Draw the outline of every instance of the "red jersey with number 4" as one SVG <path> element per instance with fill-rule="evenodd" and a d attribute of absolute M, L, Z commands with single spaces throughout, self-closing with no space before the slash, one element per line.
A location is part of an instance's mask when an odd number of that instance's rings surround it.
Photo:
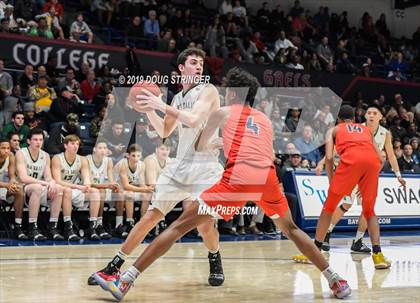
<path fill-rule="evenodd" d="M 365 149 L 366 153 L 372 151 L 376 153 L 375 146 L 374 148 L 372 134 L 369 128 L 361 124 L 353 123 L 340 123 L 337 127 L 335 138 L 335 143 L 337 152 L 340 156 L 346 151 L 352 148 Z"/>

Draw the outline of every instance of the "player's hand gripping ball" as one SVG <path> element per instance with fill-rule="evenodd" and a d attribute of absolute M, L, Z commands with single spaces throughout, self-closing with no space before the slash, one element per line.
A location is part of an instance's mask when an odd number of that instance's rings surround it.
<path fill-rule="evenodd" d="M 153 83 L 144 81 L 135 84 L 131 88 L 127 100 L 128 105 L 134 109 L 139 112 L 145 112 L 149 111 L 154 110 L 154 108 L 150 108 L 147 103 L 142 100 L 141 98 L 151 99 L 153 96 L 158 97 L 162 94 L 159 86 Z"/>

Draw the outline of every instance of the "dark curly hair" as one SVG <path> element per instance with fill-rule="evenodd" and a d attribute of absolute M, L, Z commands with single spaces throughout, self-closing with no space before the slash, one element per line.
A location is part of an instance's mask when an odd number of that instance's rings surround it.
<path fill-rule="evenodd" d="M 227 72 L 226 78 L 227 78 L 226 82 L 226 86 L 230 89 L 237 87 L 238 88 L 248 88 L 248 92 L 245 99 L 245 104 L 252 106 L 254 102 L 258 89 L 260 86 L 258 79 L 247 71 L 238 67 L 234 67 Z"/>

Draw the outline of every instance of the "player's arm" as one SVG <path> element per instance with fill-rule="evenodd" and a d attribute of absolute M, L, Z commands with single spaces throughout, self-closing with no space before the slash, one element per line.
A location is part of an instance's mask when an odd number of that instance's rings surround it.
<path fill-rule="evenodd" d="M 143 190 L 140 192 L 144 193 L 142 195 L 142 200 L 146 200 L 144 201 L 150 200 L 150 196 L 146 194 L 149 193 L 153 191 L 155 185 L 153 184 L 146 185 L 146 181 L 145 177 L 146 173 L 146 167 L 143 162 L 143 165 L 141 165 L 140 176 L 140 182 L 139 187 Z"/>
<path fill-rule="evenodd" d="M 327 132 L 326 139 L 325 153 L 326 153 L 325 157 L 325 161 L 326 171 L 329 181 L 331 181 L 333 176 L 334 155 L 334 144 L 336 132 L 336 127 L 334 127 Z"/>
<path fill-rule="evenodd" d="M 121 165 L 119 168 L 119 174 L 122 186 L 123 186 L 124 190 L 134 192 L 151 192 L 154 190 L 148 190 L 148 187 L 144 187 L 136 186 L 129 184 L 129 181 L 127 175 L 127 169 L 125 165 Z"/>
<path fill-rule="evenodd" d="M 91 182 L 89 169 L 89 165 L 87 160 L 85 157 L 81 157 L 81 175 L 83 182 L 84 185 L 88 187 L 91 187 Z"/>
<path fill-rule="evenodd" d="M 398 180 L 402 186 L 406 186 L 406 182 L 402 177 L 400 171 L 399 165 L 393 150 L 391 133 L 388 131 L 386 132 L 385 145 L 385 151 L 389 162 Z"/>
<path fill-rule="evenodd" d="M 48 182 L 41 180 L 36 179 L 28 175 L 26 167 L 26 164 L 23 153 L 20 149 L 16 153 L 16 168 L 17 174 L 22 183 L 27 184 L 31 184 L 35 183 L 36 184 L 40 184 L 46 186 L 48 185 Z M 49 158 L 48 156 L 47 159 Z"/>
<path fill-rule="evenodd" d="M 75 189 L 83 190 L 82 186 L 68 182 L 65 181 L 61 179 L 61 166 L 60 159 L 58 155 L 54 155 L 51 161 L 51 175 L 54 181 L 58 184 L 62 186 L 70 188 Z"/>
<path fill-rule="evenodd" d="M 139 95 L 140 104 L 146 108 L 144 109 L 151 109 L 158 110 L 175 119 L 175 121 L 179 121 L 185 125 L 192 128 L 196 128 L 202 121 L 204 121 L 213 106 L 220 105 L 219 94 L 215 86 L 209 84 L 203 91 L 200 95 L 197 101 L 194 105 L 191 111 L 187 111 L 179 110 L 172 106 L 168 105 L 162 101 L 161 97 L 157 97 L 144 89 L 145 95 Z"/>
<path fill-rule="evenodd" d="M 207 123 L 202 132 L 196 144 L 196 151 L 202 151 L 208 149 L 209 141 L 214 135 L 218 128 L 223 128 L 226 123 L 230 113 L 229 107 L 222 107 L 210 115 Z"/>
<path fill-rule="evenodd" d="M 9 162 L 8 171 L 9 183 L 18 183 L 16 177 L 16 163 L 15 156 L 11 153 L 9 156 Z"/>
<path fill-rule="evenodd" d="M 173 132 L 176 127 L 176 118 L 171 116 L 166 115 L 163 119 L 154 111 L 147 111 L 147 116 L 151 124 L 155 129 L 158 134 L 161 138 L 167 138 Z"/>

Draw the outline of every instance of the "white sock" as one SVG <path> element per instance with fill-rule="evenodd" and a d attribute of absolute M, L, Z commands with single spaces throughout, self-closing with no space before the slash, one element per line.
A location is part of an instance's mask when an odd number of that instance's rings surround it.
<path fill-rule="evenodd" d="M 90 217 L 89 219 L 89 223 L 90 221 L 92 223 L 93 221 L 93 228 L 96 228 L 97 224 L 97 217 Z"/>
<path fill-rule="evenodd" d="M 129 222 L 134 223 L 134 219 L 132 218 L 127 218 L 126 221 Z"/>
<path fill-rule="evenodd" d="M 119 250 L 116 255 L 121 259 L 125 261 L 127 257 L 127 254 L 124 253 L 120 250 Z"/>
<path fill-rule="evenodd" d="M 71 216 L 64 216 L 63 219 L 64 222 L 68 222 L 71 221 Z"/>
<path fill-rule="evenodd" d="M 139 276 L 140 272 L 134 266 L 130 266 L 126 272 L 124 272 L 121 276 L 121 280 L 127 283 L 133 283 L 138 276 Z"/>
<path fill-rule="evenodd" d="M 219 244 L 216 250 L 210 250 L 208 251 L 212 254 L 216 254 L 219 250 L 220 249 L 219 246 Z"/>
<path fill-rule="evenodd" d="M 22 218 L 15 218 L 15 223 L 19 225 L 23 224 L 22 223 Z"/>
<path fill-rule="evenodd" d="M 356 242 L 361 239 L 363 239 L 365 232 L 361 232 L 357 231 L 355 239 L 355 243 Z"/>
<path fill-rule="evenodd" d="M 50 217 L 49 222 L 56 222 L 54 223 L 58 222 L 58 218 L 56 218 Z"/>
<path fill-rule="evenodd" d="M 103 217 L 98 217 L 97 220 L 97 225 L 102 225 L 103 223 Z"/>
<path fill-rule="evenodd" d="M 123 221 L 123 216 L 116 216 L 116 227 L 119 227 L 117 226 L 122 225 Z"/>
<path fill-rule="evenodd" d="M 29 218 L 29 223 L 36 223 L 37 222 L 37 218 Z"/>
<path fill-rule="evenodd" d="M 322 273 L 324 276 L 328 281 L 330 284 L 331 279 L 337 276 L 337 273 L 328 266 L 323 272 L 322 270 Z"/>
<path fill-rule="evenodd" d="M 335 225 L 334 224 L 330 224 L 329 229 L 328 227 L 328 232 L 331 233 L 335 227 Z"/>

